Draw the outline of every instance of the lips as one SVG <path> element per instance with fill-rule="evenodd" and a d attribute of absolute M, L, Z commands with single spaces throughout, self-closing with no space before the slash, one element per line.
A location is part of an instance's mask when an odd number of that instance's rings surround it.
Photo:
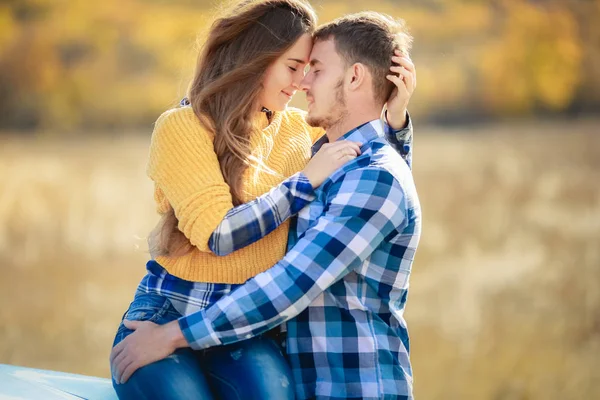
<path fill-rule="evenodd" d="M 287 96 L 291 98 L 293 95 L 294 94 L 291 94 L 285 91 L 282 91 L 282 93 L 283 93 Z"/>

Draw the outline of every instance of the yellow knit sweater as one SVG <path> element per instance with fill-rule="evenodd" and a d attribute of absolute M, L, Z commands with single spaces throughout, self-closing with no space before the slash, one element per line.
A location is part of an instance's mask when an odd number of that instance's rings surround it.
<path fill-rule="evenodd" d="M 158 118 L 152 136 L 147 173 L 155 184 L 155 198 L 158 212 L 162 214 L 173 208 L 179 221 L 179 228 L 195 247 L 192 252 L 180 257 L 157 257 L 156 261 L 172 275 L 191 281 L 221 283 L 241 283 L 274 265 L 285 256 L 289 226 L 287 221 L 261 240 L 226 256 L 216 256 L 209 249 L 208 242 L 212 233 L 233 205 L 229 187 L 223 179 L 213 145 L 214 135 L 203 128 L 191 107 L 170 109 Z M 262 160 L 277 175 L 251 167 L 247 168 L 243 176 L 244 201 L 248 202 L 265 193 L 293 174 L 303 169 L 310 157 L 311 146 L 325 132 L 321 129 L 308 126 L 304 120 L 305 111 L 289 108 L 283 112 L 275 113 L 269 125 L 265 119 L 251 136 L 251 152 Z"/>

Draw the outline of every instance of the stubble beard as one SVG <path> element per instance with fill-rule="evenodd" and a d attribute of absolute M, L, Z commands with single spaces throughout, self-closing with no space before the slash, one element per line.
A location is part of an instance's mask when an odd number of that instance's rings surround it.
<path fill-rule="evenodd" d="M 322 116 L 311 116 L 310 113 L 306 115 L 306 120 L 307 124 L 313 127 L 320 127 L 327 130 L 343 121 L 347 115 L 346 104 L 343 88 L 343 79 L 340 79 L 337 83 L 334 89 L 335 91 L 335 99 L 334 104 L 332 104 L 327 112 Z"/>

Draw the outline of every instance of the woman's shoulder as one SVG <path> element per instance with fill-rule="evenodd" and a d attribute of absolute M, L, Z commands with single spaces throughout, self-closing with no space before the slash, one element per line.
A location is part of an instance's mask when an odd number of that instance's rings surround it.
<path fill-rule="evenodd" d="M 216 165 L 218 169 L 218 162 L 214 150 L 214 135 L 204 128 L 191 107 L 185 106 L 170 109 L 162 113 L 156 121 L 150 141 L 150 147 L 148 173 L 154 180 L 158 170 L 169 170 L 174 165 L 184 165 L 190 170 L 197 168 L 203 169 L 208 166 L 212 169 Z"/>
<path fill-rule="evenodd" d="M 162 113 L 157 119 L 155 125 L 168 125 L 175 124 L 179 122 L 187 122 L 200 123 L 194 112 L 191 106 L 179 106 L 167 110 Z"/>
<path fill-rule="evenodd" d="M 194 112 L 191 106 L 179 106 L 167 110 L 158 117 L 154 125 L 153 136 L 160 136 L 167 135 L 174 137 L 182 135 L 189 139 L 197 138 L 200 139 L 210 138 L 212 140 L 214 137 L 201 123 L 199 119 Z"/>

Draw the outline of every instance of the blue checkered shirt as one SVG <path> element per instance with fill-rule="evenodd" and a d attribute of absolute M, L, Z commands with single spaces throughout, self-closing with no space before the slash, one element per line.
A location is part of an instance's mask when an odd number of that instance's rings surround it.
<path fill-rule="evenodd" d="M 250 202 L 231 209 L 209 238 L 209 248 L 217 255 L 227 255 L 256 241 L 270 233 L 286 220 L 295 215 L 311 201 L 315 199 L 315 192 L 304 174 L 300 172 L 293 175 L 265 194 Z M 156 262 L 152 260 L 146 264 L 147 273 L 138 286 L 138 290 L 145 293 L 154 293 L 167 297 L 181 315 L 188 315 L 205 308 L 240 285 L 223 283 L 191 282 L 172 275 Z M 393 130 L 385 123 L 386 139 L 410 166 L 412 158 L 412 136 L 413 126 L 409 115 L 406 126 L 399 130 Z M 313 147 L 313 155 L 327 140 L 327 136 L 323 136 Z M 190 106 L 184 98 L 180 106 Z"/>
<path fill-rule="evenodd" d="M 314 190 L 308 179 L 303 173 L 299 171 L 265 194 L 250 202 L 231 209 L 223 220 L 211 235 L 209 245 L 212 251 L 218 255 L 225 255 L 253 243 L 274 230 L 286 220 L 297 213 L 311 201 L 315 198 Z M 194 282 L 184 280 L 171 274 L 155 261 L 151 259 L 146 266 L 147 272 L 138 287 L 138 291 L 158 294 L 169 298 L 175 309 L 184 316 L 203 309 L 231 291 L 239 285 L 222 283 Z"/>
<path fill-rule="evenodd" d="M 295 228 L 290 231 L 290 249 L 284 258 L 273 267 L 251 279 L 205 309 L 178 319 L 181 329 L 191 347 L 197 350 L 254 337 L 288 320 L 287 352 L 294 376 L 297 399 L 412 399 L 412 371 L 409 359 L 409 339 L 403 314 L 408 292 L 409 277 L 421 230 L 420 207 L 410 168 L 385 140 L 380 120 L 375 120 L 351 131 L 342 138 L 363 143 L 361 156 L 350 162 L 330 176 L 315 192 L 315 200 L 299 212 Z"/>

